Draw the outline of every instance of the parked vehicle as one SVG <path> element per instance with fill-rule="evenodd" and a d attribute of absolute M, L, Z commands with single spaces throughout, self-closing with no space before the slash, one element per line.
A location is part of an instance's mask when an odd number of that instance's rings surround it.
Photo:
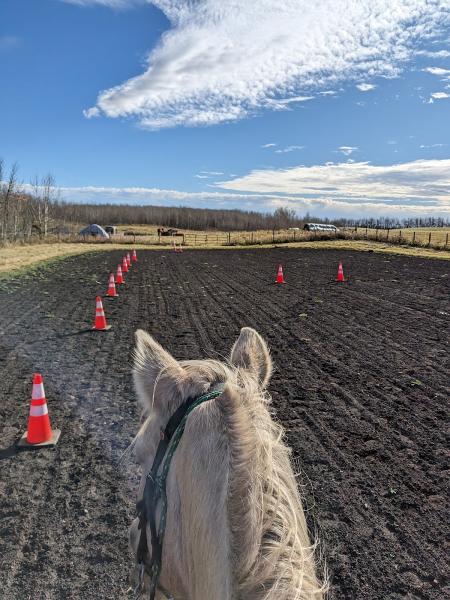
<path fill-rule="evenodd" d="M 340 230 L 335 226 L 330 224 L 309 223 L 306 223 L 303 228 L 306 231 L 321 231 L 336 232 Z"/>

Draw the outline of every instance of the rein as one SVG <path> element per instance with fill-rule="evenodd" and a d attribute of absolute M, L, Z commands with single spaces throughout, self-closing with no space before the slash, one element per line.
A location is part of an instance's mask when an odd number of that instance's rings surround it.
<path fill-rule="evenodd" d="M 135 591 L 137 598 L 143 593 L 145 573 L 150 577 L 149 600 L 154 600 L 157 588 L 169 599 L 173 599 L 159 583 L 159 578 L 162 565 L 162 551 L 166 524 L 167 508 L 166 482 L 172 458 L 183 434 L 188 416 L 197 406 L 222 394 L 225 384 L 217 384 L 214 389 L 207 393 L 197 397 L 189 398 L 183 403 L 178 408 L 170 418 L 164 431 L 161 430 L 161 437 L 152 467 L 147 475 L 142 499 L 137 504 L 140 535 L 137 552 L 137 560 L 139 567 L 139 581 Z M 149 555 L 149 551 L 146 528 L 148 522 L 151 533 L 151 559 Z M 156 524 L 156 511 L 159 500 L 161 504 L 161 513 L 158 528 Z"/>

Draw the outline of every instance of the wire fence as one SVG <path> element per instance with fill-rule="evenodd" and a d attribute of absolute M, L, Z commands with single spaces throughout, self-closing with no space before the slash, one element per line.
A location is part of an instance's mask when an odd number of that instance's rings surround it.
<path fill-rule="evenodd" d="M 171 236 L 158 235 L 157 233 L 139 233 L 127 232 L 123 234 L 112 235 L 108 240 L 101 239 L 90 236 L 82 236 L 70 234 L 49 235 L 45 237 L 31 236 L 17 236 L 8 242 L 17 244 L 62 243 L 115 243 L 145 246 L 157 246 L 166 247 L 181 246 L 190 247 L 249 246 L 296 243 L 312 241 L 324 241 L 336 239 L 345 240 L 362 240 L 383 242 L 389 244 L 414 246 L 445 250 L 450 248 L 450 228 L 418 229 L 373 229 L 358 227 L 342 229 L 335 232 L 325 231 L 283 230 L 276 230 L 241 232 L 186 232 Z"/>

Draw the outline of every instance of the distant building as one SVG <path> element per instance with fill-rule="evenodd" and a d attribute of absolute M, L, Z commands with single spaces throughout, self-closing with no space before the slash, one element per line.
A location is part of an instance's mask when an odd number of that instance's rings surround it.
<path fill-rule="evenodd" d="M 100 237 L 105 239 L 109 239 L 109 235 L 108 234 L 103 227 L 100 226 L 96 224 L 92 224 L 82 229 L 79 233 L 79 235 L 83 236 Z"/>
<path fill-rule="evenodd" d="M 331 232 L 335 232 L 339 231 L 337 227 L 333 225 L 329 224 L 311 223 L 306 223 L 303 228 L 306 231 L 316 231 Z"/>

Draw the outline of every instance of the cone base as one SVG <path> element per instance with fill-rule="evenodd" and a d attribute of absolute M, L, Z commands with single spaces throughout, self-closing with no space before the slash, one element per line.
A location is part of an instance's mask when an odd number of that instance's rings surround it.
<path fill-rule="evenodd" d="M 29 449 L 45 447 L 51 447 L 56 445 L 59 439 L 61 432 L 59 429 L 52 429 L 52 437 L 47 441 L 35 444 L 30 444 L 27 440 L 27 432 L 25 432 L 17 443 L 17 447 L 22 448 L 29 448 Z"/>
<path fill-rule="evenodd" d="M 108 331 L 113 327 L 111 325 L 107 325 L 106 327 L 102 329 L 98 329 L 94 326 L 90 329 L 93 331 L 97 331 L 101 332 Z"/>

